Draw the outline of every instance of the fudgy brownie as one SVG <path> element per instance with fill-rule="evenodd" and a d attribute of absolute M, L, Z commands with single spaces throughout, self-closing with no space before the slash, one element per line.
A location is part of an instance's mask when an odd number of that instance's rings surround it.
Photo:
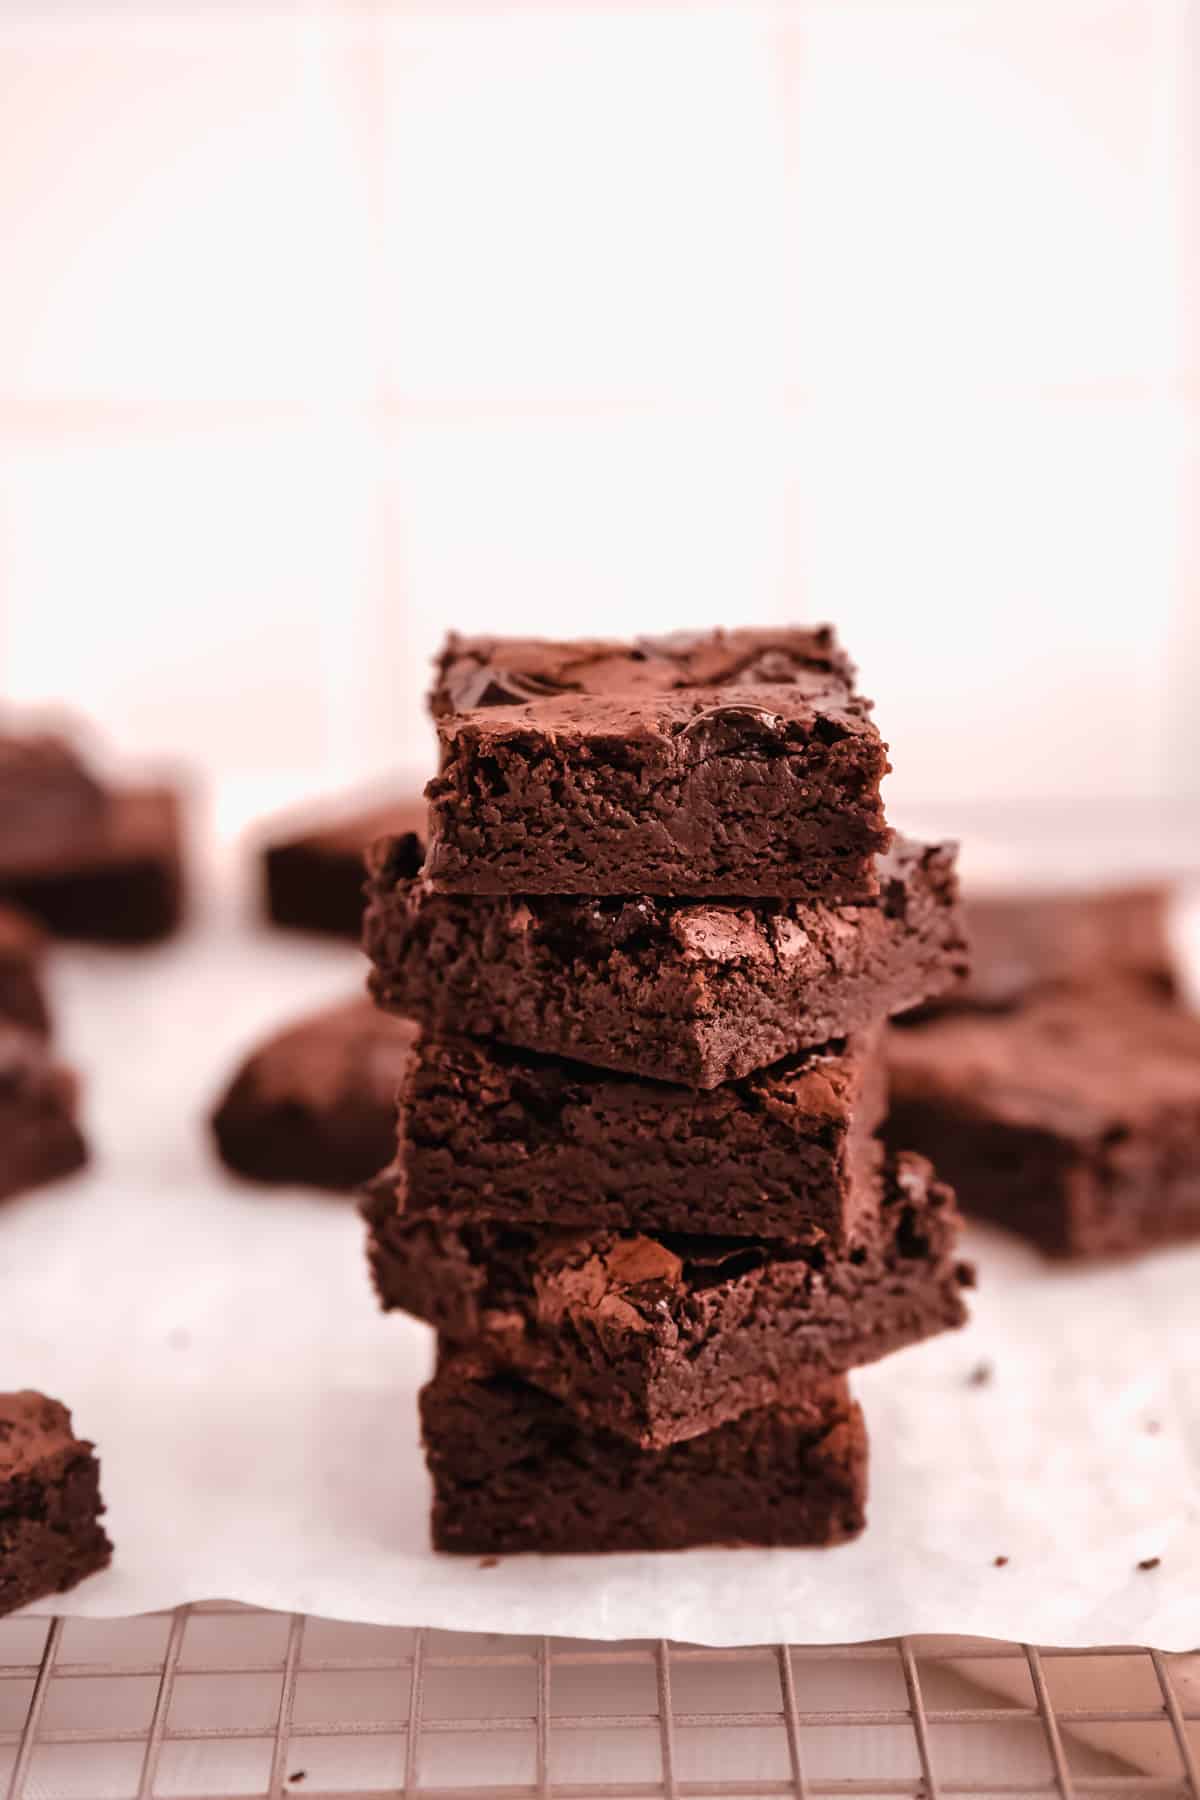
<path fill-rule="evenodd" d="M 402 1215 L 388 1184 L 377 1184 L 363 1205 L 371 1230 L 369 1253 L 380 1303 L 422 1317 L 459 1345 L 476 1343 L 500 1365 L 555 1395 L 586 1421 L 652 1449 L 702 1434 L 746 1412 L 777 1403 L 803 1379 L 839 1374 L 964 1321 L 962 1290 L 973 1278 L 955 1254 L 959 1223 L 952 1193 L 919 1157 L 901 1156 L 889 1164 L 875 1224 L 851 1250 L 834 1255 L 827 1244 L 565 1232 L 465 1221 L 453 1215 Z"/>
<path fill-rule="evenodd" d="M 332 805 L 324 817 L 310 817 L 303 826 L 284 827 L 264 845 L 261 854 L 265 904 L 268 916 L 274 924 L 359 939 L 364 906 L 365 851 L 376 839 L 387 836 L 403 839 L 407 833 L 425 835 L 425 804 L 419 797 L 401 796 L 392 801 L 365 806 L 352 804 Z M 419 864 L 422 849 L 418 846 L 415 857 Z"/>
<path fill-rule="evenodd" d="M 355 1190 L 381 1169 L 394 1153 L 396 1138 L 396 1097 L 410 1058 L 416 1026 L 381 1013 L 364 998 L 356 998 L 303 1019 L 270 1038 L 242 1063 L 215 1111 L 212 1123 L 219 1154 L 237 1172 L 265 1182 L 308 1185 L 336 1190 Z"/>
<path fill-rule="evenodd" d="M 112 1547 L 100 1522 L 104 1510 L 99 1493 L 99 1466 L 91 1443 L 74 1437 L 70 1413 L 63 1405 L 34 1391 L 0 1394 L 0 1614 L 70 1588 L 111 1562 Z"/>
<path fill-rule="evenodd" d="M 54 734 L 18 735 L 0 733 L 0 881 L 11 871 L 25 871 L 68 854 L 80 840 L 89 838 L 102 824 L 107 804 L 107 794 L 69 743 Z"/>
<path fill-rule="evenodd" d="M 701 902 L 649 897 L 459 896 L 438 892 L 418 876 L 419 857 L 412 838 L 384 839 L 370 851 L 365 946 L 375 965 L 370 988 L 380 1005 L 419 1019 L 437 1033 L 465 1033 L 595 1065 L 706 1089 L 740 1077 L 801 1049 L 849 1034 L 942 992 L 960 979 L 967 964 L 952 845 L 923 846 L 900 839 L 878 862 L 879 896 L 855 906 L 816 901 Z"/>
<path fill-rule="evenodd" d="M 0 906 L 0 1020 L 40 1033 L 49 1032 L 49 1015 L 41 979 L 41 960 L 44 943 L 43 934 L 30 919 L 15 909 Z"/>
<path fill-rule="evenodd" d="M 479 1353 L 447 1351 L 420 1399 L 423 1438 L 434 1487 L 432 1538 L 438 1550 L 478 1554 L 535 1551 L 570 1553 L 678 1549 L 705 1544 L 831 1546 L 854 1536 L 864 1527 L 868 1453 L 864 1419 L 842 1379 L 814 1383 L 779 1405 L 755 1411 L 703 1435 L 658 1451 L 639 1449 L 620 1437 L 584 1427 L 559 1401 L 496 1369 Z"/>
<path fill-rule="evenodd" d="M 398 1199 L 410 1216 L 431 1214 L 539 1225 L 729 1236 L 792 1238 L 821 1235 L 836 1246 L 845 1243 L 877 1209 L 880 1146 L 874 1135 L 887 1107 L 879 1028 L 859 1038 L 806 1052 L 711 1092 L 686 1089 L 464 1039 L 422 1039 L 409 1067 L 400 1108 L 399 1152 L 393 1174 Z"/>
<path fill-rule="evenodd" d="M 887 1138 L 930 1155 L 957 1189 L 963 1209 L 1019 1232 L 1052 1256 L 1084 1257 L 1129 1253 L 1200 1233 L 1200 1020 L 1163 1004 L 1129 998 L 1078 996 L 1046 999 L 1012 1013 L 950 1015 L 890 1035 L 891 1101 Z"/>
<path fill-rule="evenodd" d="M 788 685 L 695 688 L 643 695 L 562 693 L 520 705 L 483 707 L 440 720 L 440 772 L 429 784 L 431 839 L 425 874 L 434 887 L 447 892 L 714 895 L 866 899 L 877 891 L 873 858 L 890 843 L 879 795 L 887 755 L 866 703 L 833 675 L 799 673 Z"/>
<path fill-rule="evenodd" d="M 180 797 L 175 790 L 161 786 L 137 786 L 111 790 L 100 823 L 54 857 L 19 870 L 0 873 L 0 898 L 11 900 L 38 918 L 56 935 L 92 941 L 131 944 L 156 941 L 170 934 L 180 922 L 184 901 Z"/>
<path fill-rule="evenodd" d="M 0 1022 L 0 1200 L 59 1178 L 78 1169 L 86 1160 L 86 1147 L 76 1120 L 77 1085 L 72 1072 L 51 1060 L 44 1038 L 38 1032 Z"/>
<path fill-rule="evenodd" d="M 515 705 L 557 694 L 661 693 L 682 689 L 787 683 L 805 673 L 829 674 L 852 686 L 856 672 L 830 625 L 809 627 L 745 628 L 648 636 L 631 641 L 600 639 L 569 641 L 521 638 L 465 637 L 451 633 L 437 659 L 430 707 L 435 719 L 492 705 Z"/>
<path fill-rule="evenodd" d="M 971 955 L 970 978 L 945 996 L 949 1004 L 996 1008 L 1012 1006 L 1041 991 L 1055 988 L 1096 989 L 1124 981 L 1166 998 L 1175 995 L 1179 982 L 1169 934 L 1170 889 L 1159 884 L 1116 889 L 1045 894 L 969 895 L 965 904 Z"/>

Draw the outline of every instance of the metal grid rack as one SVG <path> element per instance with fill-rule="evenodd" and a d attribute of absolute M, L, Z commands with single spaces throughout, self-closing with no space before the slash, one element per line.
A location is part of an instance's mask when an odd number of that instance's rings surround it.
<path fill-rule="evenodd" d="M 979 1640 L 902 1639 L 833 1649 L 780 1645 L 724 1650 L 655 1642 L 591 1643 L 362 1626 L 211 1604 L 124 1621 L 0 1621 L 0 1794 L 7 1800 L 209 1800 L 231 1795 L 338 1800 L 410 1796 L 488 1800 L 648 1800 L 702 1796 L 948 1800 L 994 1796 L 1200 1800 L 1200 1697 L 1183 1659 L 1139 1650 L 1052 1651 Z"/>

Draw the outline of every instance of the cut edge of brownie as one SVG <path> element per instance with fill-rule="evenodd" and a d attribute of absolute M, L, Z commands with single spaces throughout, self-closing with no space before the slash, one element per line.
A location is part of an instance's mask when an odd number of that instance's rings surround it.
<path fill-rule="evenodd" d="M 74 1437 L 70 1413 L 58 1402 L 30 1390 L 0 1395 L 0 1615 L 69 1589 L 110 1563 L 113 1548 L 100 1522 L 104 1509 L 99 1490 L 99 1464 L 91 1442 Z"/>

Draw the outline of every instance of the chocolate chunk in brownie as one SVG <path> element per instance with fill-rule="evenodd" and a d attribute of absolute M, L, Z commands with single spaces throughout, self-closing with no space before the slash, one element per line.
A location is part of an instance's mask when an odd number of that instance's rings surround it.
<path fill-rule="evenodd" d="M 359 939 L 364 907 L 365 852 L 379 838 L 403 839 L 411 833 L 422 839 L 426 828 L 426 808 L 418 796 L 400 796 L 382 803 L 330 802 L 303 821 L 277 827 L 260 852 L 266 913 L 273 924 Z M 423 846 L 419 845 L 414 863 L 420 864 Z"/>
<path fill-rule="evenodd" d="M 370 986 L 377 1001 L 441 1034 L 467 1034 L 617 1070 L 706 1089 L 748 1074 L 797 1051 L 848 1035 L 942 992 L 961 979 L 967 960 L 951 845 L 922 846 L 900 838 L 877 863 L 879 894 L 854 906 L 821 901 L 722 902 L 639 897 L 461 896 L 438 892 L 417 874 L 410 839 L 384 839 L 370 851 L 365 945 L 375 965 Z"/>
<path fill-rule="evenodd" d="M 440 892 L 626 894 L 865 899 L 878 892 L 873 858 L 890 843 L 879 794 L 887 755 L 866 703 L 833 676 L 801 673 L 789 685 L 708 687 L 642 695 L 559 694 L 522 705 L 488 706 L 440 720 L 441 770 L 427 788 L 432 833 L 425 875 Z"/>
<path fill-rule="evenodd" d="M 73 1587 L 84 1578 L 108 1565 L 113 1549 L 99 1521 L 104 1511 L 99 1492 L 99 1467 L 92 1444 L 74 1436 L 69 1410 L 58 1402 L 33 1391 L 0 1394 L 0 1614 Z"/>
<path fill-rule="evenodd" d="M 211 1120 L 219 1153 L 230 1169 L 260 1181 L 352 1191 L 377 1173 L 393 1154 L 396 1140 L 396 1097 L 410 1058 L 416 1026 L 381 1013 L 364 998 L 357 998 L 302 1019 L 268 1039 L 242 1062 Z"/>
<path fill-rule="evenodd" d="M 880 1147 L 874 1136 L 886 1109 L 885 1074 L 876 1031 L 798 1055 L 737 1082 L 700 1092 L 473 1041 L 423 1038 L 410 1064 L 402 1096 L 395 1187 L 407 1213 L 608 1230 L 796 1238 L 818 1235 L 839 1246 L 877 1209 Z"/>
<path fill-rule="evenodd" d="M 1133 1252 L 1200 1233 L 1200 1020 L 1159 1002 L 1113 995 L 1049 997 L 1009 1014 L 956 1014 L 894 1032 L 890 1039 L 891 1101 L 887 1138 L 937 1158 L 937 1166 L 955 1184 L 963 1209 L 1018 1231 L 1050 1255 L 1082 1257 Z"/>
<path fill-rule="evenodd" d="M 496 1368 L 479 1352 L 445 1350 L 420 1400 L 423 1438 L 434 1487 L 432 1530 L 435 1549 L 473 1554 L 663 1550 L 710 1544 L 770 1546 L 832 1546 L 858 1534 L 865 1522 L 867 1440 L 863 1416 L 840 1378 L 814 1382 L 775 1406 L 766 1407 L 660 1451 L 639 1449 L 625 1439 L 583 1425 L 560 1402 Z"/>
<path fill-rule="evenodd" d="M 435 719 L 494 705 L 515 705 L 563 693 L 602 695 L 629 693 L 653 694 L 682 689 L 787 683 L 802 674 L 827 674 L 852 686 L 856 672 L 829 625 L 809 627 L 758 628 L 677 633 L 628 641 L 605 639 L 566 641 L 450 635 L 437 660 L 430 707 Z"/>
<path fill-rule="evenodd" d="M 49 1031 L 49 1015 L 40 971 L 45 938 L 33 921 L 16 909 L 0 906 L 0 1020 L 43 1034 Z"/>
<path fill-rule="evenodd" d="M 74 1172 L 86 1162 L 86 1147 L 77 1123 L 77 1084 L 72 1072 L 51 1060 L 43 1035 L 29 1029 L 0 1022 L 0 1200 Z"/>
<path fill-rule="evenodd" d="M 176 789 L 156 785 L 118 788 L 109 792 L 103 818 L 93 830 L 54 857 L 16 873 L 0 873 L 0 895 L 34 915 L 56 936 L 119 944 L 149 943 L 167 937 L 181 922 L 184 900 L 181 800 Z"/>
<path fill-rule="evenodd" d="M 747 1412 L 777 1403 L 802 1380 L 844 1372 L 964 1321 L 962 1290 L 973 1277 L 955 1257 L 959 1223 L 952 1193 L 920 1158 L 901 1156 L 888 1166 L 877 1216 L 852 1249 L 835 1254 L 827 1244 L 544 1230 L 462 1220 L 454 1215 L 401 1214 L 388 1184 L 377 1184 L 363 1206 L 371 1229 L 369 1253 L 380 1302 L 423 1318 L 456 1343 L 481 1347 L 501 1365 L 554 1395 L 589 1423 L 652 1449 L 699 1435 Z"/>
<path fill-rule="evenodd" d="M 81 841 L 87 841 L 102 824 L 107 804 L 105 791 L 70 744 L 53 734 L 19 735 L 0 733 L 0 882 L 11 873 L 27 871 L 70 854 Z"/>

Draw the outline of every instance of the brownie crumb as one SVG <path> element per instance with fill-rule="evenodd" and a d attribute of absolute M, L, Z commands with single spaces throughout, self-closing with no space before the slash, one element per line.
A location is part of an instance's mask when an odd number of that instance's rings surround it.
<path fill-rule="evenodd" d="M 984 1361 L 977 1364 L 968 1376 L 967 1385 L 975 1388 L 987 1386 L 992 1382 L 994 1371 L 993 1365 L 989 1362 Z"/>
<path fill-rule="evenodd" d="M 480 1559 L 479 1566 L 482 1569 L 490 1569 L 498 1566 L 500 1560 L 498 1556 L 490 1555 Z"/>
<path fill-rule="evenodd" d="M 1142 1560 L 1138 1562 L 1137 1567 L 1139 1571 L 1149 1571 L 1155 1569 L 1160 1566 L 1161 1558 L 1157 1556 L 1153 1556 Z"/>
<path fill-rule="evenodd" d="M 1006 1566 L 1010 1558 L 1006 1555 L 996 1555 L 993 1560 L 993 1566 L 998 1568 Z"/>
<path fill-rule="evenodd" d="M 1150 1420 L 1146 1422 L 1145 1430 L 1148 1435 L 1156 1436 L 1161 1432 L 1161 1423 L 1157 1420 Z"/>
<path fill-rule="evenodd" d="M 307 1770 L 301 1769 L 291 1773 L 288 1777 L 289 1784 L 295 1784 L 303 1782 L 306 1778 Z"/>

